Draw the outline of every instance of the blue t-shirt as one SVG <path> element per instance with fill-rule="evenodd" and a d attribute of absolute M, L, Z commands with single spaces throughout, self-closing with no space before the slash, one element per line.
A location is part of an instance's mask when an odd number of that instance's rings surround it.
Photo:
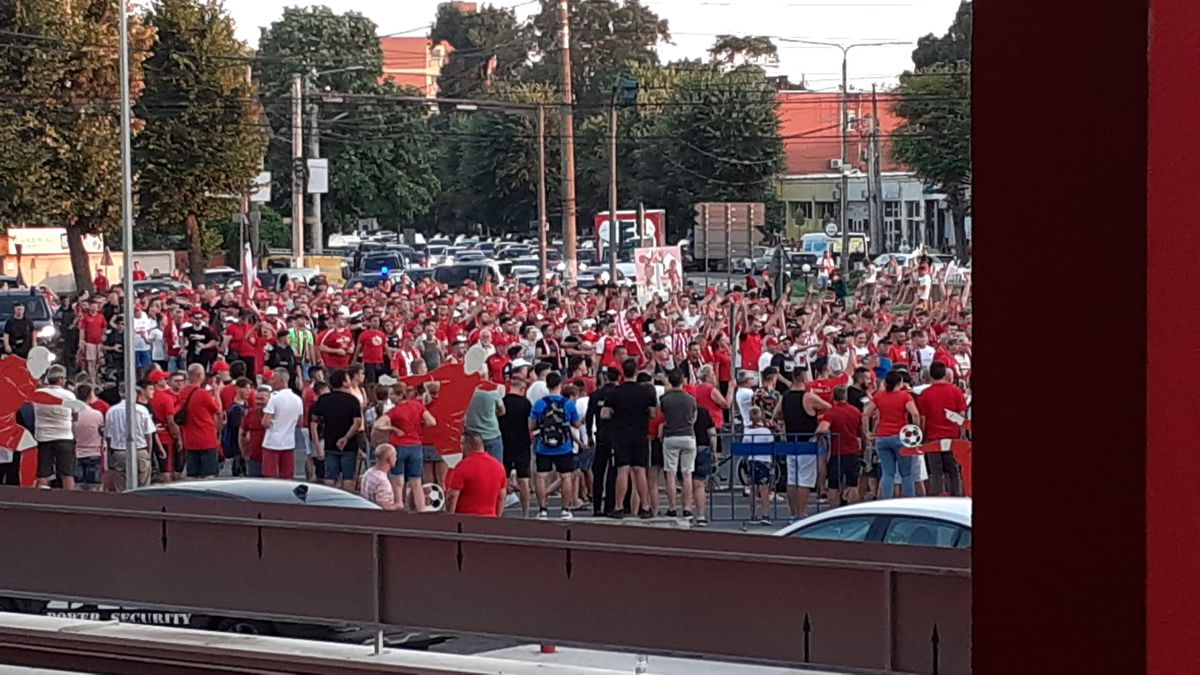
<path fill-rule="evenodd" d="M 573 426 L 580 422 L 580 417 L 575 402 L 560 395 L 550 395 L 544 397 L 536 402 L 531 410 L 531 419 L 539 423 L 547 411 L 551 401 L 562 401 L 567 424 Z M 539 434 L 536 454 L 551 456 L 571 454 L 573 450 L 573 442 L 568 430 L 566 439 L 560 447 L 550 448 L 544 447 Z"/>
<path fill-rule="evenodd" d="M 881 355 L 879 360 L 879 364 L 875 369 L 876 377 L 882 381 L 892 369 L 893 365 L 892 360 Z"/>

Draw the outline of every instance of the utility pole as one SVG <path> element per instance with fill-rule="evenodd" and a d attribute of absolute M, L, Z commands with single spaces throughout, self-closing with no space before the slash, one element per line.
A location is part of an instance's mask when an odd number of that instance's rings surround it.
<path fill-rule="evenodd" d="M 540 103 L 537 107 L 537 124 L 539 167 L 538 214 L 540 275 L 539 284 L 545 284 L 548 271 L 547 246 L 548 228 L 547 205 L 546 147 L 545 108 Z"/>
<path fill-rule="evenodd" d="M 880 145 L 881 130 L 876 86 L 872 84 L 872 128 L 870 148 L 870 156 L 872 160 L 870 168 L 873 188 L 870 204 L 872 208 L 871 215 L 871 252 L 873 256 L 883 252 L 884 241 L 883 210 L 882 159 Z"/>
<path fill-rule="evenodd" d="M 315 159 L 320 158 L 319 125 L 319 109 L 316 99 L 313 95 L 313 80 L 316 75 L 315 67 L 305 79 L 305 91 L 309 101 L 308 110 L 311 126 L 309 142 L 311 158 Z M 312 197 L 312 244 L 315 254 L 322 254 L 324 241 L 322 215 L 322 197 L 321 193 L 313 192 Z"/>
<path fill-rule="evenodd" d="M 618 159 L 617 154 L 618 146 L 617 133 L 618 125 L 617 102 L 617 86 L 614 85 L 610 109 L 610 190 L 608 226 L 609 254 L 609 272 L 610 282 L 615 285 L 617 281 L 617 274 L 618 252 L 622 243 L 621 228 L 617 214 L 618 206 Z"/>
<path fill-rule="evenodd" d="M 297 267 L 304 267 L 304 196 L 305 188 L 304 171 L 302 113 L 302 75 L 297 73 L 293 75 L 292 94 L 292 128 L 293 154 L 292 177 L 292 212 L 293 256 Z"/>
<path fill-rule="evenodd" d="M 561 24 L 560 34 L 562 69 L 563 159 L 563 226 L 564 254 L 566 265 L 566 283 L 569 287 L 575 285 L 577 274 L 577 236 L 575 179 L 574 132 L 572 78 L 572 68 L 570 48 L 569 0 L 559 0 Z"/>
<path fill-rule="evenodd" d="M 124 376 L 124 396 L 126 408 L 126 451 L 127 455 L 126 488 L 132 490 L 138 488 L 138 449 L 143 445 L 150 446 L 137 421 L 137 377 L 134 344 L 133 316 L 135 296 L 133 282 L 133 183 L 131 136 L 131 83 L 130 48 L 128 30 L 128 4 L 121 2 L 119 10 L 119 69 L 120 73 L 121 125 L 120 131 L 122 170 L 122 231 L 124 300 L 123 305 L 126 326 L 123 337 L 122 353 Z"/>
<path fill-rule="evenodd" d="M 842 240 L 841 265 L 844 278 L 848 279 L 850 271 L 850 240 L 848 210 L 848 126 L 849 122 L 848 109 L 848 83 L 847 72 L 848 48 L 843 49 L 842 73 L 841 108 L 841 169 L 840 192 L 840 224 L 842 232 Z"/>

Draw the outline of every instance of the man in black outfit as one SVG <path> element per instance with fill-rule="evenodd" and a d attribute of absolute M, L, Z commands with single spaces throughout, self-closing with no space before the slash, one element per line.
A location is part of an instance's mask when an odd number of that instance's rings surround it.
<path fill-rule="evenodd" d="M 4 355 L 15 355 L 23 358 L 27 358 L 33 342 L 33 323 L 25 314 L 27 309 L 23 303 L 17 302 L 13 309 L 13 315 L 6 323 L 3 334 Z"/>
<path fill-rule="evenodd" d="M 601 413 L 609 397 L 616 389 L 620 373 L 614 368 L 603 369 L 602 385 L 590 396 L 585 417 L 585 426 L 595 443 L 595 454 L 593 462 L 593 478 L 592 495 L 594 516 L 613 515 L 616 510 L 615 492 L 617 471 L 614 462 L 612 433 L 615 422 L 611 419 L 603 419 Z"/>
<path fill-rule="evenodd" d="M 357 464 L 359 457 L 358 433 L 364 429 L 361 402 L 349 389 L 349 378 L 344 368 L 331 372 L 329 383 L 334 390 L 318 398 L 311 408 L 310 432 L 323 441 L 325 471 L 324 476 L 325 484 L 353 492 L 357 477 Z"/>
<path fill-rule="evenodd" d="M 276 335 L 276 343 L 268 346 L 265 359 L 267 367 L 273 370 L 281 367 L 289 373 L 289 388 L 296 392 L 300 391 L 302 380 L 300 373 L 299 361 L 290 345 L 290 335 L 286 332 L 281 332 Z M 339 387 L 333 383 L 331 375 L 331 385 L 336 391 Z"/>
<path fill-rule="evenodd" d="M 498 420 L 502 439 L 505 476 L 516 473 L 516 485 L 524 518 L 529 516 L 530 502 L 532 449 L 529 427 L 532 405 L 526 397 L 526 384 L 522 378 L 509 379 L 507 392 L 503 398 L 504 413 Z"/>
<path fill-rule="evenodd" d="M 647 470 L 650 464 L 649 421 L 655 414 L 657 406 L 657 394 L 652 384 L 636 382 L 638 360 L 629 357 L 622 362 L 622 372 L 625 382 L 617 387 L 606 399 L 601 415 L 603 419 L 614 420 L 613 449 L 617 468 L 616 503 L 622 503 L 628 490 L 631 477 L 639 500 L 639 518 L 648 519 L 654 514 L 647 507 L 651 504 L 647 478 Z M 627 515 L 623 508 L 619 515 Z"/>

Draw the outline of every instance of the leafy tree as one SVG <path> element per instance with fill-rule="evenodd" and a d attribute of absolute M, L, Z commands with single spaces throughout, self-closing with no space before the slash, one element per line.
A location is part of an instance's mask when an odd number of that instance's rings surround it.
<path fill-rule="evenodd" d="M 713 45 L 708 52 L 713 63 L 721 67 L 732 68 L 750 65 L 759 66 L 778 64 L 779 60 L 778 49 L 770 37 L 766 36 L 739 36 L 738 35 L 718 35 Z"/>
<path fill-rule="evenodd" d="M 90 264 L 82 243 L 84 234 L 101 234 L 118 227 L 121 221 L 121 183 L 118 36 L 119 6 L 116 0 L 81 0 L 74 2 L 0 3 L 0 30 L 7 31 L 7 48 L 0 49 L 0 145 L 6 149 L 0 156 L 0 218 L 13 225 L 66 227 L 76 286 L 81 289 L 92 289 Z M 136 17 L 130 19 L 132 97 L 141 95 L 143 63 L 154 34 Z"/>
<path fill-rule="evenodd" d="M 469 98 L 479 96 L 491 82 L 512 81 L 518 71 L 526 67 L 531 47 L 529 26 L 518 20 L 513 9 L 486 6 L 465 14 L 455 5 L 447 3 L 439 6 L 437 17 L 431 32 L 431 38 L 435 43 L 444 40 L 450 43 L 454 49 L 439 78 L 439 96 L 450 98 Z"/>
<path fill-rule="evenodd" d="M 273 131 L 267 161 L 273 176 L 273 200 L 278 209 L 289 212 L 292 192 L 291 95 L 293 75 L 350 68 L 354 70 L 319 75 L 313 79 L 317 91 L 331 93 L 320 101 L 321 152 L 330 165 L 330 191 L 323 198 L 323 218 L 327 231 L 337 231 L 354 223 L 357 219 L 373 217 L 388 225 L 405 226 L 429 210 L 440 187 L 435 170 L 436 150 L 425 123 L 426 109 L 418 105 L 396 101 L 393 97 L 417 93 L 382 81 L 383 56 L 374 23 L 359 13 L 336 14 L 327 7 L 286 8 L 282 17 L 264 30 L 259 46 L 257 74 L 267 100 L 266 109 Z M 310 129 L 306 116 L 305 137 Z"/>
<path fill-rule="evenodd" d="M 971 2 L 964 2 L 959 9 L 954 23 L 943 38 L 928 36 L 922 39 L 912 57 L 918 70 L 901 74 L 894 111 L 905 121 L 893 134 L 892 153 L 898 161 L 912 168 L 921 179 L 945 194 L 954 220 L 956 253 L 962 260 L 967 258 L 966 218 L 970 213 L 970 193 L 972 170 L 970 139 L 971 117 L 970 94 Z"/>
<path fill-rule="evenodd" d="M 570 0 L 571 49 L 574 95 L 579 106 L 589 109 L 608 106 L 614 79 L 621 73 L 637 67 L 658 65 L 659 61 L 655 48 L 659 43 L 671 41 L 668 23 L 638 0 Z M 544 82 L 557 82 L 561 80 L 561 62 L 559 55 L 561 17 L 557 0 L 542 0 L 540 12 L 531 19 L 536 51 L 543 58 L 526 74 L 529 79 Z"/>
<path fill-rule="evenodd" d="M 144 64 L 146 89 L 134 112 L 147 124 L 136 140 L 135 157 L 139 171 L 140 223 L 167 233 L 182 227 L 189 256 L 189 272 L 194 283 L 202 282 L 207 259 L 222 246 L 222 237 L 208 224 L 240 208 L 239 196 L 250 187 L 258 172 L 267 144 L 265 131 L 259 124 L 254 88 L 247 80 L 246 47 L 235 38 L 233 23 L 220 3 L 214 0 L 157 0 L 147 11 L 144 22 L 157 33 L 152 55 Z"/>

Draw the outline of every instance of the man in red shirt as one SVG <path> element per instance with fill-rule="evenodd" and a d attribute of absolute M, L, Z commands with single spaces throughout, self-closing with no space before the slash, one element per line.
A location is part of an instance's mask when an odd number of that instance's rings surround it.
<path fill-rule="evenodd" d="M 813 380 L 807 384 L 807 391 L 816 395 L 826 402 L 832 404 L 834 400 L 833 393 L 834 389 L 839 386 L 848 386 L 851 381 L 849 374 L 843 371 L 835 375 L 830 375 L 829 362 L 826 357 L 821 357 L 812 363 Z"/>
<path fill-rule="evenodd" d="M 218 429 L 221 410 L 215 397 L 205 386 L 205 371 L 201 364 L 193 364 L 187 370 L 188 384 L 179 394 L 175 414 L 186 410 L 186 421 L 178 426 L 172 417 L 171 425 L 179 427 L 179 433 L 186 455 L 186 475 L 190 478 L 215 478 L 219 471 L 219 447 Z"/>
<path fill-rule="evenodd" d="M 271 392 L 270 385 L 259 385 L 256 393 L 253 406 L 248 409 L 243 417 L 239 434 L 239 445 L 243 457 L 247 462 L 247 477 L 262 478 L 262 457 L 266 428 L 262 420 L 263 410 L 269 399 Z"/>
<path fill-rule="evenodd" d="M 169 375 L 162 371 L 153 371 L 149 377 L 151 388 L 148 392 L 150 396 L 150 409 L 157 427 L 160 443 L 166 453 L 163 475 L 165 480 L 177 480 L 182 476 L 183 460 L 179 439 L 172 431 L 174 425 L 168 422 L 175 414 L 177 403 L 177 390 L 182 384 L 183 379 L 182 374 Z"/>
<path fill-rule="evenodd" d="M 101 294 L 105 293 L 109 287 L 109 282 L 102 267 L 97 269 L 97 274 L 93 281 L 93 283 L 96 293 Z"/>
<path fill-rule="evenodd" d="M 318 341 L 318 348 L 326 368 L 330 370 L 345 368 L 349 365 L 353 354 L 354 344 L 353 335 L 348 326 L 346 316 L 339 315 L 336 319 L 334 328 L 324 333 Z"/>
<path fill-rule="evenodd" d="M 447 477 L 447 504 L 446 509 L 447 513 L 498 517 L 502 514 L 505 504 L 507 475 L 501 462 L 484 451 L 483 440 L 479 434 L 465 430 L 461 440 L 463 458 Z"/>
<path fill-rule="evenodd" d="M 859 434 L 862 422 L 861 412 L 848 402 L 848 387 L 840 384 L 832 390 L 832 407 L 821 414 L 817 433 L 831 433 L 831 445 L 827 465 L 827 483 L 826 492 L 831 508 L 846 503 L 856 503 L 862 497 L 858 486 L 861 468 L 862 452 Z"/>
<path fill-rule="evenodd" d="M 933 383 L 916 398 L 917 408 L 921 416 L 920 424 L 923 430 L 925 443 L 944 440 L 957 440 L 962 436 L 962 426 L 949 418 L 953 415 L 965 418 L 967 408 L 965 393 L 949 381 L 952 375 L 947 365 L 939 361 L 934 361 L 929 370 Z M 958 463 L 950 450 L 925 453 L 929 476 L 928 495 L 939 496 L 945 487 L 951 496 L 963 496 Z"/>
<path fill-rule="evenodd" d="M 91 379 L 95 381 L 99 367 L 102 351 L 101 347 L 108 329 L 108 321 L 100 311 L 99 303 L 93 302 L 87 305 L 87 310 L 79 319 L 79 326 L 81 339 L 77 359 L 80 365 L 86 369 Z"/>
<path fill-rule="evenodd" d="M 372 318 L 369 327 L 360 334 L 357 345 L 357 349 L 363 364 L 367 383 L 372 384 L 376 383 L 380 374 L 384 374 L 385 352 L 387 337 L 384 332 L 380 330 L 378 318 Z"/>

